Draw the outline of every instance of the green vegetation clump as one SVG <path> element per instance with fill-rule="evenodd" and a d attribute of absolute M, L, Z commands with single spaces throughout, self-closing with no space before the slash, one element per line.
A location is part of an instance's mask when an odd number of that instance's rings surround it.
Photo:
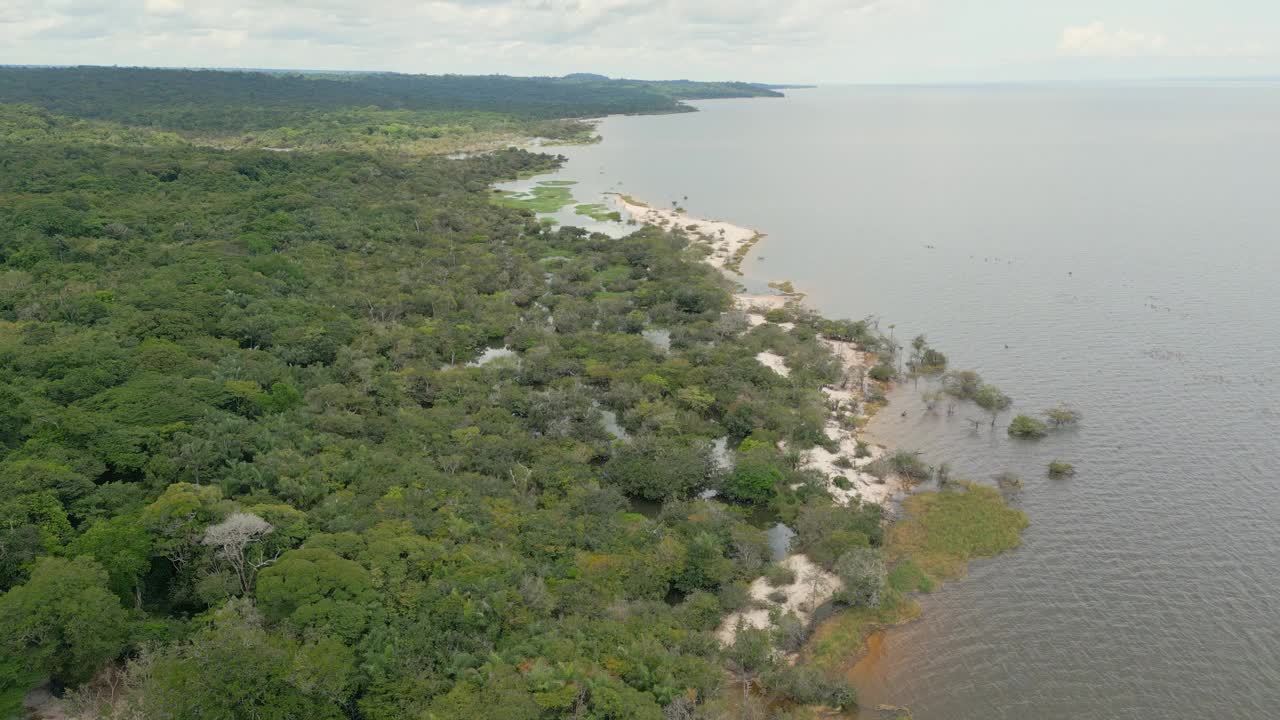
<path fill-rule="evenodd" d="M 772 587 L 779 587 L 793 584 L 797 579 L 794 571 L 784 565 L 778 564 L 772 564 L 766 570 L 764 576 L 768 584 Z"/>
<path fill-rule="evenodd" d="M 885 382 L 893 380 L 897 377 L 897 370 L 891 365 L 885 363 L 881 363 L 872 367 L 868 372 L 868 376 L 873 380 L 880 382 Z"/>
<path fill-rule="evenodd" d="M 886 545 L 890 560 L 911 560 L 919 570 L 936 582 L 962 577 L 968 561 L 991 556 L 1019 547 L 1021 531 L 1030 523 L 1022 511 L 1007 506 L 996 489 L 962 481 L 958 490 L 914 494 L 904 502 L 905 519 L 893 525 L 887 533 Z"/>
<path fill-rule="evenodd" d="M 530 210 L 537 213 L 554 213 L 573 202 L 572 192 L 569 187 L 559 184 L 551 184 L 552 181 L 545 181 L 538 184 L 526 192 L 519 192 L 511 191 L 500 193 L 495 193 L 496 202 L 506 207 Z"/>
<path fill-rule="evenodd" d="M 1060 461 L 1051 461 L 1048 465 L 1048 474 L 1052 477 L 1067 477 L 1075 474 L 1075 470 L 1074 465 L 1068 462 Z"/>
<path fill-rule="evenodd" d="M 1047 434 L 1048 428 L 1044 422 L 1030 416 L 1020 414 L 1014 417 L 1009 426 L 1007 431 L 1009 435 L 1013 437 L 1030 438 L 1037 438 L 1042 437 Z"/>
<path fill-rule="evenodd" d="M 865 471 L 878 479 L 883 480 L 891 476 L 897 476 L 911 482 L 922 482 L 928 480 L 933 474 L 933 469 L 920 456 L 918 452 L 906 450 L 897 450 L 866 465 Z"/>
<path fill-rule="evenodd" d="M 621 222 L 621 213 L 618 211 L 610 210 L 607 205 L 600 203 L 595 203 L 591 204 L 579 204 L 575 206 L 575 214 L 588 217 L 594 220 L 602 222 Z"/>
<path fill-rule="evenodd" d="M 920 615 L 920 606 L 908 596 L 914 592 L 931 592 L 945 580 L 962 577 L 971 560 L 991 556 L 1017 547 L 1028 520 L 1022 512 L 1007 506 L 996 489 L 961 481 L 953 485 L 958 489 L 914 494 L 904 502 L 905 517 L 888 528 L 882 550 L 852 550 L 836 564 L 852 591 L 841 598 L 850 604 L 817 627 L 801 652 L 798 666 L 831 675 L 842 675 L 853 661 L 862 654 L 867 637 L 878 628 L 911 621 Z"/>

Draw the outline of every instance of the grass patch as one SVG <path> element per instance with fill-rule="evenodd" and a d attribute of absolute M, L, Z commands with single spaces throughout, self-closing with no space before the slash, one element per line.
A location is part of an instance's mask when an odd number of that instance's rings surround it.
<path fill-rule="evenodd" d="M 907 517 L 889 529 L 886 545 L 891 561 L 911 561 L 925 574 L 936 582 L 963 577 L 971 560 L 993 556 L 1019 546 L 1021 532 L 1030 523 L 1023 511 L 1006 506 L 998 490 L 964 481 L 959 491 L 930 492 L 913 495 L 903 502 Z"/>
<path fill-rule="evenodd" d="M 605 222 L 610 221 L 617 222 L 621 222 L 621 212 L 610 210 L 607 205 L 600 203 L 592 203 L 590 204 L 579 204 L 575 206 L 575 214 L 589 217 L 596 221 Z"/>
<path fill-rule="evenodd" d="M 888 574 L 887 580 L 888 586 L 899 593 L 922 592 L 932 592 L 936 586 L 932 578 L 919 567 L 914 561 L 908 559 L 897 563 Z"/>
<path fill-rule="evenodd" d="M 921 611 L 918 603 L 901 593 L 887 588 L 878 608 L 850 608 L 841 611 L 819 625 L 803 652 L 802 660 L 806 665 L 827 673 L 843 673 L 855 659 L 863 653 L 867 637 L 878 628 L 900 624 L 916 619 Z"/>
<path fill-rule="evenodd" d="M 572 203 L 573 199 L 571 190 L 563 185 L 552 185 L 546 183 L 558 181 L 547 181 L 534 187 L 527 192 L 503 191 L 495 194 L 495 202 L 506 207 L 531 210 L 538 213 L 553 213 Z"/>
<path fill-rule="evenodd" d="M 908 596 L 914 592 L 932 592 L 942 581 L 963 576 L 970 560 L 994 555 L 1019 546 L 1021 531 L 1029 524 L 1025 514 L 1006 505 L 1000 493 L 992 488 L 962 481 L 957 491 L 930 492 L 913 495 L 904 502 L 906 517 L 889 528 L 885 544 L 885 555 L 894 564 L 888 575 L 879 608 L 847 608 L 820 624 L 802 652 L 803 662 L 827 673 L 843 673 L 863 654 L 867 636 L 876 629 L 912 621 L 920 615 L 920 606 Z"/>

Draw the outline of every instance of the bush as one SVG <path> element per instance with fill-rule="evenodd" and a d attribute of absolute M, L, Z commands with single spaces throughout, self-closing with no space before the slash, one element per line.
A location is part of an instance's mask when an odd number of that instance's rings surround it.
<path fill-rule="evenodd" d="M 772 587 L 778 587 L 790 585 L 794 583 L 796 579 L 796 573 L 785 565 L 779 564 L 772 564 L 766 570 L 764 576 L 768 584 Z"/>
<path fill-rule="evenodd" d="M 837 476 L 832 480 L 832 484 L 837 488 L 841 490 L 848 490 L 852 488 L 852 484 L 846 476 Z"/>
<path fill-rule="evenodd" d="M 1081 413 L 1064 405 L 1047 409 L 1044 412 L 1050 424 L 1055 427 L 1063 427 L 1077 424 L 1081 418 Z"/>
<path fill-rule="evenodd" d="M 736 501 L 757 504 L 766 504 L 776 495 L 778 485 L 783 481 L 783 473 L 772 464 L 749 455 L 739 455 L 738 462 L 725 484 L 724 491 L 727 496 Z"/>
<path fill-rule="evenodd" d="M 775 643 L 779 649 L 785 652 L 796 652 L 800 650 L 808 636 L 808 628 L 794 612 L 788 612 L 776 618 L 773 634 Z M 785 593 L 782 598 L 785 600 Z"/>
<path fill-rule="evenodd" d="M 933 348 L 926 348 L 921 357 L 921 372 L 939 372 L 945 369 L 948 361 L 945 354 Z"/>
<path fill-rule="evenodd" d="M 1053 461 L 1048 464 L 1048 474 L 1052 477 L 1065 477 L 1075 475 L 1075 468 L 1071 463 L 1060 461 Z"/>
<path fill-rule="evenodd" d="M 1048 429 L 1046 424 L 1042 421 L 1030 416 L 1020 414 L 1013 419 L 1009 426 L 1007 431 L 1010 436 L 1026 438 L 1039 438 L 1046 434 Z"/>
<path fill-rule="evenodd" d="M 881 382 L 885 382 L 894 379 L 897 375 L 897 371 L 893 366 L 882 363 L 871 368 L 867 375 L 872 379 Z"/>
<path fill-rule="evenodd" d="M 878 547 L 883 540 L 882 513 L 880 506 L 855 500 L 845 507 L 831 505 L 826 501 L 814 500 L 802 507 L 796 517 L 795 526 L 797 533 L 794 544 L 815 563 L 825 568 L 831 569 L 838 558 L 854 548 Z"/>
<path fill-rule="evenodd" d="M 945 392 L 961 399 L 974 399 L 983 385 L 983 380 L 977 372 L 969 370 L 949 371 L 943 378 L 943 388 Z"/>
<path fill-rule="evenodd" d="M 859 548 L 848 551 L 839 558 L 835 566 L 835 572 L 842 580 L 844 587 L 836 596 L 837 600 L 845 604 L 856 607 L 878 607 L 880 599 L 880 594 L 886 578 L 886 570 L 880 551 L 868 548 Z"/>
<path fill-rule="evenodd" d="M 850 707 L 856 704 L 856 692 L 842 677 L 831 677 L 815 669 L 800 665 L 781 665 L 766 674 L 762 681 L 766 688 L 803 705 L 823 705 L 839 709 Z"/>
<path fill-rule="evenodd" d="M 903 450 L 899 450 L 888 456 L 883 457 L 868 464 L 864 470 L 878 479 L 883 480 L 892 475 L 896 475 L 915 482 L 922 482 L 929 479 L 932 475 L 932 468 L 920 458 L 918 452 Z"/>
<path fill-rule="evenodd" d="M 786 602 L 788 596 L 786 592 L 780 589 L 771 592 L 766 596 L 769 601 L 780 605 Z"/>

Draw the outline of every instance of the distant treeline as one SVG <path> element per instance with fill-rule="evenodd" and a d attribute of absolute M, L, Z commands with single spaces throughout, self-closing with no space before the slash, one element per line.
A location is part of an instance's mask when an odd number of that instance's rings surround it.
<path fill-rule="evenodd" d="M 779 94 L 762 86 L 736 82 L 718 82 L 614 80 L 595 76 L 543 77 L 371 74 L 318 74 L 100 67 L 34 68 L 0 67 L 0 103 L 30 103 L 60 114 L 177 131 L 232 132 L 281 127 L 301 111 L 377 108 L 382 110 L 489 111 L 526 119 L 575 118 L 615 114 L 678 112 L 688 110 L 682 99 L 775 96 Z"/>

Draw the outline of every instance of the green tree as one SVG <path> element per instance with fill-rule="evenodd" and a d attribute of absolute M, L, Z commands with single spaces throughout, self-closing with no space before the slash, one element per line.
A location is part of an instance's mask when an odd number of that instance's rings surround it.
<path fill-rule="evenodd" d="M 286 637 L 267 632 L 249 601 L 233 600 L 213 614 L 212 623 L 186 642 L 173 647 L 154 660 L 133 702 L 141 717 L 186 718 L 193 720 L 289 720 L 297 718 L 336 719 L 347 717 L 333 697 L 342 697 L 341 685 L 317 687 L 316 673 L 332 678 L 333 671 L 317 668 L 316 652 L 323 648 L 305 649 Z M 351 669 L 337 671 L 344 674 Z"/>
<path fill-rule="evenodd" d="M 991 426 L 994 427 L 999 413 L 1009 408 L 1012 404 L 1012 399 L 995 386 L 984 384 L 979 389 L 973 398 L 974 402 L 991 414 Z"/>
<path fill-rule="evenodd" d="M 603 469 L 604 478 L 628 495 L 654 500 L 689 497 L 709 486 L 715 467 L 709 442 L 690 443 L 685 441 L 654 436 L 635 438 L 632 443 L 618 447 Z"/>
<path fill-rule="evenodd" d="M 292 550 L 285 554 L 273 565 L 262 570 L 258 578 L 256 594 L 267 618 L 274 621 L 287 620 L 300 629 L 314 628 L 351 640 L 364 630 L 373 596 L 369 573 L 358 563 L 340 557 L 331 551 L 323 548 Z"/>
<path fill-rule="evenodd" d="M 82 557 L 71 560 L 51 557 L 38 560 L 27 583 L 14 588 L 0 598 L 0 647 L 4 648 L 4 655 L 16 661 L 0 665 L 9 675 L 0 680 L 0 687 L 12 688 L 14 684 L 36 677 L 49 677 L 70 685 L 85 681 L 106 662 L 118 655 L 124 647 L 128 632 L 128 618 L 117 597 L 107 589 L 108 576 L 105 570 L 90 558 Z"/>
<path fill-rule="evenodd" d="M 70 545 L 67 553 L 72 556 L 85 555 L 93 558 L 107 571 L 109 579 L 108 587 L 124 602 L 140 607 L 142 603 L 142 581 L 150 566 L 152 551 L 152 537 L 139 523 L 135 516 L 121 515 L 110 519 L 97 521 Z"/>

